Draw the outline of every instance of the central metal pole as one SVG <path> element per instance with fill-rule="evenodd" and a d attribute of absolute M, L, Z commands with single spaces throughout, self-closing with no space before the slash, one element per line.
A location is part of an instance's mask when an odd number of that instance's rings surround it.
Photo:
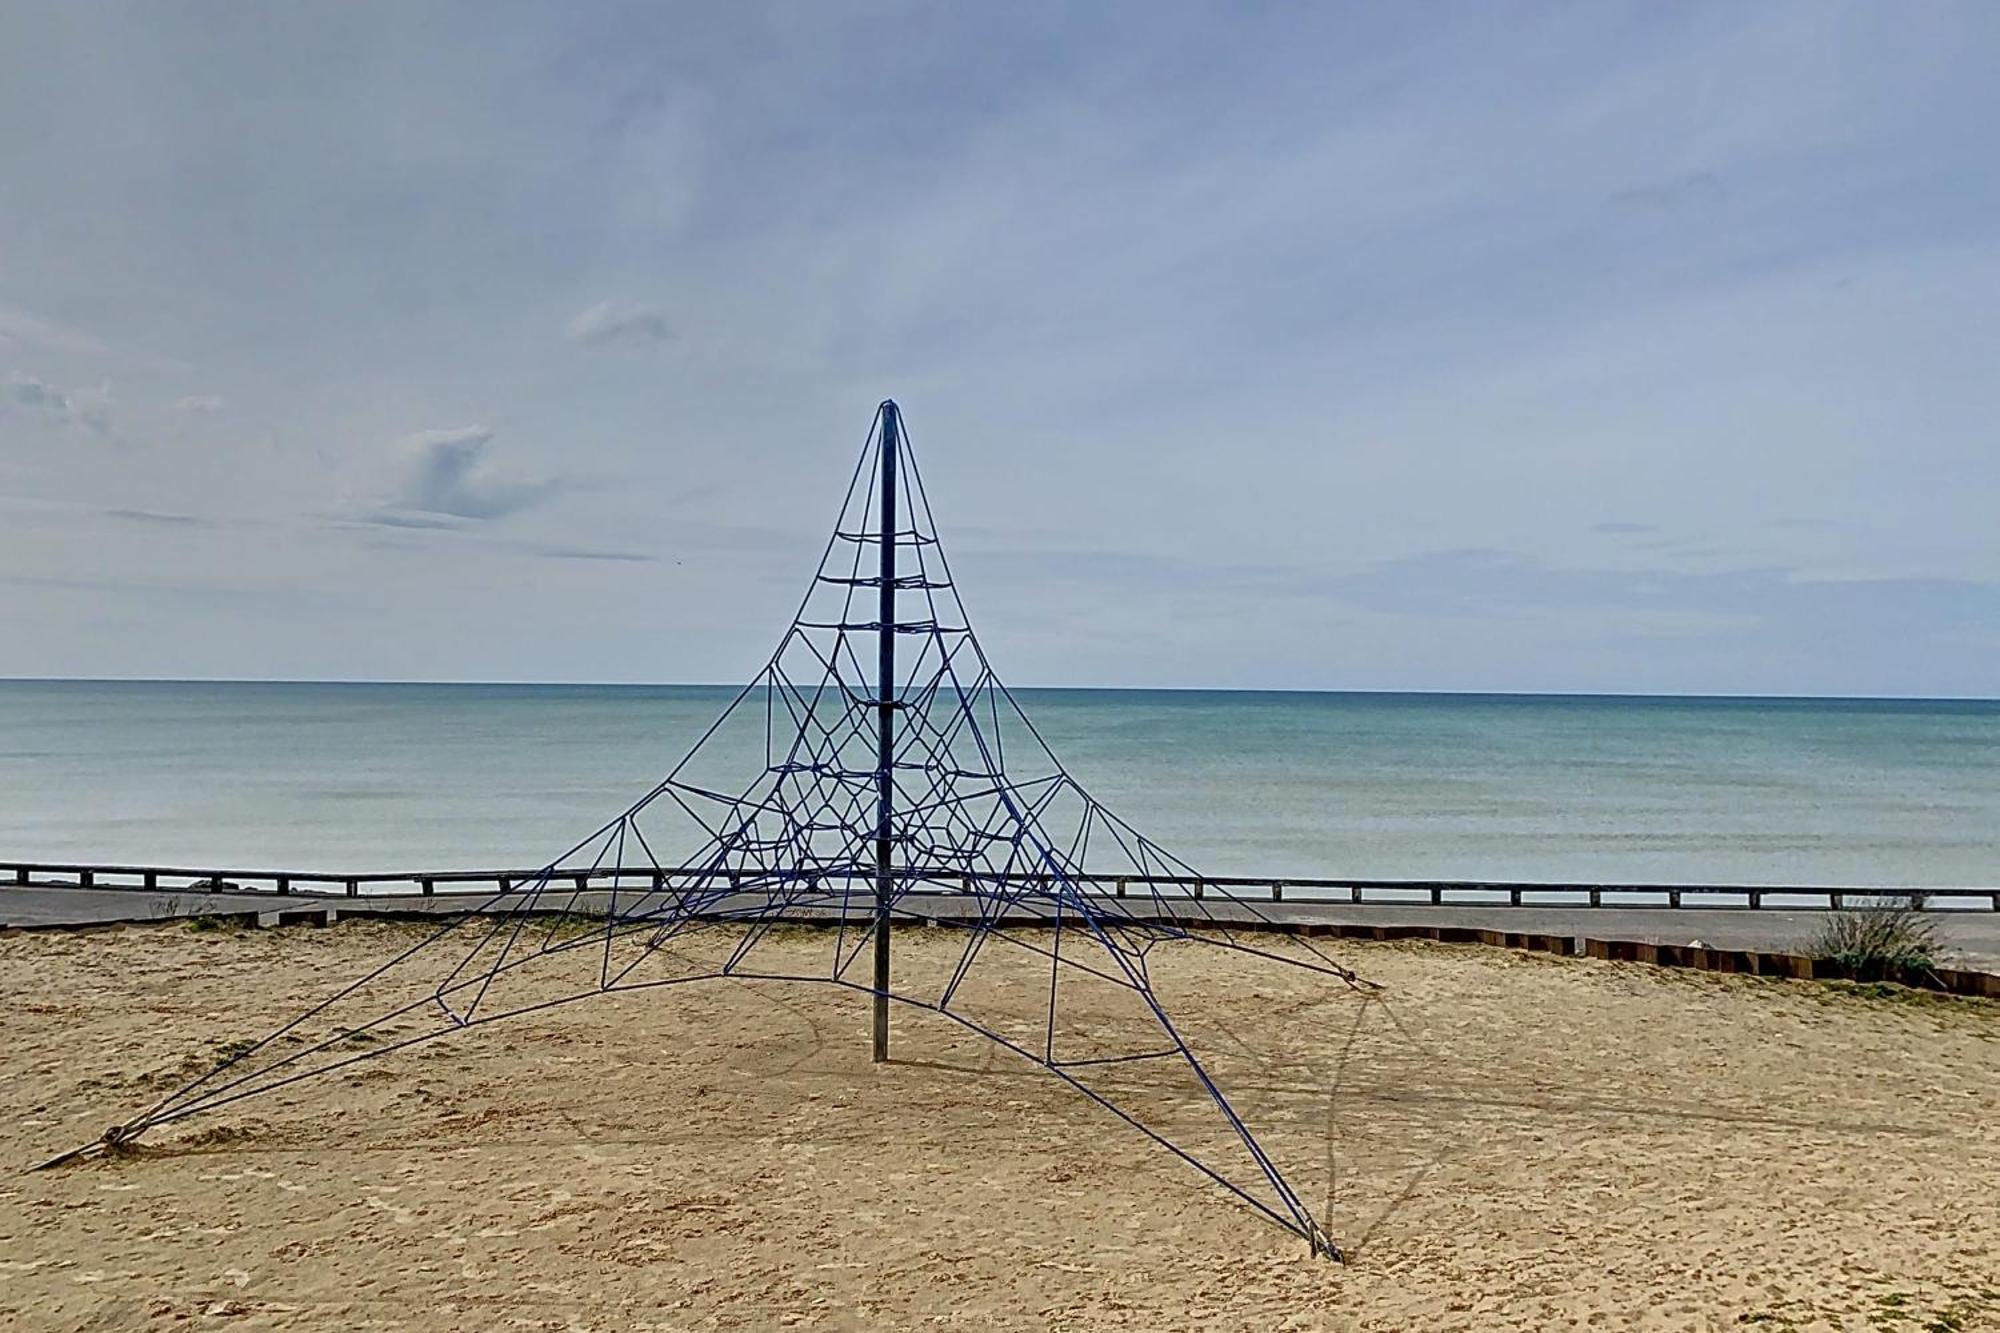
<path fill-rule="evenodd" d="M 878 1063 L 888 1059 L 888 998 L 890 979 L 890 951 L 893 833 L 896 604 L 895 600 L 897 511 L 896 474 L 899 429 L 898 408 L 892 399 L 881 404 L 880 507 L 878 724 L 877 753 L 878 810 L 876 856 L 873 1010 L 873 1060 Z"/>

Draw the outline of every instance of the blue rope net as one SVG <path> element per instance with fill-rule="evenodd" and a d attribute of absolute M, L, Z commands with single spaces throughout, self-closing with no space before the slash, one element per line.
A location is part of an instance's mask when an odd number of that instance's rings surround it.
<path fill-rule="evenodd" d="M 1373 988 L 1301 936 L 1269 933 L 1265 911 L 1200 877 L 1092 798 L 1060 763 L 989 662 L 962 608 L 898 409 L 879 408 L 812 584 L 773 655 L 684 758 L 643 797 L 535 874 L 450 919 L 393 959 L 107 1134 L 95 1148 L 115 1147 L 154 1127 L 356 1065 L 444 1035 L 601 994 L 724 979 L 826 983 L 948 1019 L 1044 1068 L 1324 1255 L 1341 1254 L 1155 993 L 1148 963 L 1157 944 L 1183 940 L 1313 972 L 1363 993 Z M 869 964 L 888 921 L 899 916 L 953 931 L 955 963 L 903 971 L 878 990 Z M 1211 1107 L 1219 1132 L 1197 1147 L 1146 1103 L 1158 1089 L 1117 1076 L 1142 1061 L 1178 1068 L 1186 1095 Z M 1065 1024 L 1065 989 L 1086 985 L 1122 998 L 1123 1023 Z M 795 951 L 764 948 L 780 924 L 821 926 L 822 964 L 802 971 Z M 713 760 L 746 752 L 743 732 L 761 732 L 762 768 L 734 787 Z M 879 522 L 885 460 L 906 485 L 905 517 Z M 1021 959 L 1047 971 L 1032 1017 L 1022 1011 Z M 879 677 L 885 622 L 897 648 L 894 678 Z M 883 702 L 893 709 L 893 745 L 883 767 Z M 1124 897 L 1101 891 L 1123 878 Z"/>

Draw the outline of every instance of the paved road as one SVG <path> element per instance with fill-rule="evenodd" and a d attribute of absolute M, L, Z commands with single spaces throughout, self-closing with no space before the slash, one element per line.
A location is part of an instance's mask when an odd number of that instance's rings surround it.
<path fill-rule="evenodd" d="M 1810 911 L 1699 909 L 1492 907 L 1362 904 L 1257 903 L 1262 914 L 1279 921 L 1457 926 L 1683 945 L 1698 940 L 1709 947 L 1738 950 L 1797 951 L 1812 934 L 1824 914 Z M 47 926 L 153 920 L 168 916 L 242 912 L 322 912 L 330 908 L 342 915 L 388 910 L 450 913 L 483 902 L 479 896 L 333 898 L 262 893 L 164 893 L 151 891 L 0 886 L 0 926 Z M 1952 911 L 1932 914 L 1947 949 L 1968 966 L 2000 971 L 2000 912 Z M 951 898 L 927 899 L 940 915 L 951 915 Z M 576 905 L 587 910 L 601 903 L 602 895 L 590 894 Z M 565 905 L 552 897 L 549 906 Z"/>

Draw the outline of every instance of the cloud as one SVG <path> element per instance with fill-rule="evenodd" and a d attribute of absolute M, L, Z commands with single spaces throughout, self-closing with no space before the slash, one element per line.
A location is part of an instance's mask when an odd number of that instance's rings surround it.
<path fill-rule="evenodd" d="M 1652 534 L 1661 531 L 1658 525 L 1634 522 L 1608 521 L 1594 524 L 1591 531 L 1602 534 L 1621 535 Z"/>
<path fill-rule="evenodd" d="M 201 414 L 211 414 L 221 411 L 225 401 L 220 397 L 213 395 L 189 395 L 181 398 L 175 402 L 174 406 L 177 411 Z"/>
<path fill-rule="evenodd" d="M 1669 214 L 1719 203 L 1727 193 L 1720 179 L 1710 171 L 1684 175 L 1667 181 L 1616 191 L 1609 198 L 1614 207 L 1630 212 L 1652 214 Z"/>
<path fill-rule="evenodd" d="M 1872 632 L 1903 636 L 1907 645 L 1927 636 L 1972 633 L 1988 636 L 2000 619 L 2000 584 L 1969 579 L 1929 577 L 1838 579 L 1805 577 L 1783 567 L 1750 567 L 1704 573 L 1552 567 L 1512 553 L 1485 548 L 1428 552 L 1383 562 L 1363 572 L 1316 581 L 1315 591 L 1356 607 L 1402 615 L 1486 620 L 1526 611 L 1572 611 L 1595 617 L 1611 613 L 1701 614 L 1738 630 L 1753 629 L 1801 645 L 1851 647 L 1856 624 L 1870 625 Z"/>
<path fill-rule="evenodd" d="M 417 530 L 431 530 L 454 531 L 463 529 L 466 525 L 464 520 L 450 517 L 400 513 L 393 510 L 384 510 L 367 516 L 367 522 L 380 526 Z M 344 523 L 352 520 L 338 518 L 337 522 Z"/>
<path fill-rule="evenodd" d="M 659 557 L 646 553 L 557 546 L 534 548 L 534 554 L 549 559 L 651 563 L 657 563 Z"/>
<path fill-rule="evenodd" d="M 125 508 L 113 508 L 101 511 L 105 516 L 125 521 L 161 525 L 188 526 L 208 526 L 207 520 L 191 515 Z"/>
<path fill-rule="evenodd" d="M 110 428 L 109 413 L 111 394 L 109 383 L 103 384 L 97 389 L 78 392 L 66 391 L 44 381 L 16 373 L 9 377 L 7 399 L 26 410 L 45 412 L 64 423 L 99 434 L 107 434 Z"/>
<path fill-rule="evenodd" d="M 567 327 L 566 336 L 570 341 L 593 346 L 619 343 L 654 344 L 666 341 L 673 336 L 663 314 L 653 307 L 605 301 L 592 306 L 578 314 Z"/>
<path fill-rule="evenodd" d="M 176 358 L 158 355 L 141 348 L 109 341 L 85 330 L 50 320 L 18 307 L 0 306 L 0 349 L 35 347 L 43 352 L 98 361 L 108 360 L 168 373 L 184 373 L 190 369 L 186 363 Z"/>
<path fill-rule="evenodd" d="M 70 405 L 67 395 L 44 382 L 16 374 L 10 378 L 9 385 L 12 397 L 19 403 L 32 407 L 45 407 L 59 414 L 67 414 Z"/>
<path fill-rule="evenodd" d="M 492 464 L 487 453 L 494 434 L 488 427 L 467 427 L 419 432 L 405 438 L 400 445 L 404 456 L 402 485 L 391 501 L 391 512 L 374 520 L 397 527 L 447 526 L 432 519 L 411 517 L 394 511 L 413 511 L 418 515 L 443 515 L 479 521 L 506 517 L 539 502 L 560 489 L 558 480 L 517 477 Z"/>
<path fill-rule="evenodd" d="M 86 332 L 56 323 L 19 308 L 0 306 L 0 344 L 29 344 L 67 353 L 88 356 L 105 355 L 110 349 L 102 340 Z"/>
<path fill-rule="evenodd" d="M 949 537 L 982 525 L 1037 553 L 1098 544 L 1114 554 L 1076 570 L 1026 555 L 965 568 L 992 634 L 998 662 L 1020 680 L 1117 684 L 1618 684 L 1687 688 L 1779 679 L 1776 654 L 1663 665 L 1585 659 L 1556 615 L 1409 624 L 1294 587 L 1419 548 L 1480 544 L 1534 551 L 1551 568 L 1779 566 L 2000 578 L 1990 293 L 2000 274 L 1990 215 L 1990 150 L 1970 127 L 2000 116 L 1980 17 L 1900 19 L 1885 7 L 1642 7 L 1427 23 L 1394 6 L 1362 22 L 1329 6 L 1246 6 L 1222 34 L 1190 8 L 1158 6 L 1144 23 L 1005 24 L 977 5 L 942 10 L 918 43 L 883 41 L 893 17 L 843 22 L 751 4 L 693 19 L 666 6 L 457 10 L 423 25 L 338 6 L 205 32 L 197 53 L 164 7 L 23 6 L 0 48 L 0 84 L 65 127 L 8 143 L 8 185 L 36 208 L 0 211 L 0 485 L 71 502 L 93 566 L 151 572 L 165 546 L 190 576 L 254 574 L 327 599 L 325 635 L 268 635 L 252 661 L 228 622 L 108 641 L 81 604 L 32 628 L 0 608 L 0 671 L 379 671 L 392 675 L 574 673 L 544 646 L 419 632 L 447 598 L 476 616 L 585 620 L 572 589 L 592 573 L 670 580 L 676 619 L 703 618 L 714 634 L 619 637 L 589 669 L 710 679 L 765 648 L 762 612 L 803 580 L 870 409 L 887 393 L 905 398 Z M 1794 682 L 1999 679 L 2000 652 L 1910 648 L 1859 617 L 1844 648 Z M 156 431 L 172 450 L 122 450 L 9 393 L 15 368 L 73 391 L 111 378 L 113 436 Z M 394 447 L 409 430 L 478 422 L 499 432 L 448 486 Z M 491 598 L 488 547 L 511 540 L 665 553 L 651 570 L 510 552 L 517 585 Z M 75 560 L 54 517 L 0 525 L 0 569 Z M 350 552 L 373 539 L 415 550 L 382 598 L 356 598 Z M 1149 567 L 1152 552 L 1302 566 L 1296 577 Z M 111 520 L 103 506 L 187 503 L 217 531 Z M 270 525 L 346 523 L 243 550 L 234 512 Z M 1651 514 L 1663 533 L 1593 534 L 1591 516 Z M 1684 534 L 1745 553 L 1703 560 L 1646 545 Z M 200 367 L 154 375 L 135 360 L 151 344 Z M 1852 523 L 1839 533 L 1762 526 L 1787 513 Z M 226 395 L 219 414 L 176 410 L 182 395 Z M 1782 602 L 1814 594 L 1777 582 L 1749 591 Z M 1214 620 L 1175 617 L 1182 588 Z"/>

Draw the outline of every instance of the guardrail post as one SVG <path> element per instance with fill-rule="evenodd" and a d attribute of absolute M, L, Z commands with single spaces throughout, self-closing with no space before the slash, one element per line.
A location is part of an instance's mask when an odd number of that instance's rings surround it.
<path fill-rule="evenodd" d="M 1602 905 L 1602 890 L 1593 886 L 1588 892 L 1588 905 L 1592 907 L 1598 907 Z"/>
<path fill-rule="evenodd" d="M 94 884 L 94 872 L 88 869 L 79 869 L 79 887 L 92 887 Z"/>
<path fill-rule="evenodd" d="M 348 878 L 345 882 L 345 889 L 346 895 L 351 897 L 358 896 L 359 892 L 358 880 L 354 878 Z"/>
<path fill-rule="evenodd" d="M 1682 894 L 1680 890 L 1672 889 L 1668 891 L 1669 907 L 1678 908 L 1682 906 Z"/>
<path fill-rule="evenodd" d="M 1119 876 L 1114 878 L 1114 893 L 1117 898 L 1123 898 L 1127 896 L 1127 877 Z M 2000 896 L 1996 896 L 1996 904 L 2000 906 Z"/>
<path fill-rule="evenodd" d="M 1202 899 L 1203 895 L 1203 883 L 1198 877 L 1193 886 L 1193 898 L 1198 901 Z"/>
<path fill-rule="evenodd" d="M 421 878 L 419 881 L 420 891 L 423 896 L 433 896 L 435 889 L 435 881 L 429 878 Z"/>
<path fill-rule="evenodd" d="M 30 882 L 29 868 L 24 865 L 16 868 L 15 875 L 16 883 L 24 885 Z"/>
<path fill-rule="evenodd" d="M 289 892 L 290 888 L 290 880 L 286 877 L 280 876 L 274 878 L 274 892 L 281 895 Z"/>
<path fill-rule="evenodd" d="M 1283 893 L 1283 884 L 1280 882 L 1274 882 L 1271 886 L 1271 900 L 1274 902 L 1281 902 Z"/>
<path fill-rule="evenodd" d="M 1362 895 L 1360 886 L 1356 885 L 1349 885 L 1348 887 L 1350 904 L 1358 904 L 1362 902 Z"/>
<path fill-rule="evenodd" d="M 580 892 L 584 891 L 588 888 L 589 874 L 578 874 L 573 877 L 576 890 Z"/>
<path fill-rule="evenodd" d="M 149 890 L 157 888 L 157 873 L 153 871 L 146 871 L 143 876 L 143 887 Z"/>
<path fill-rule="evenodd" d="M 1748 906 L 1753 909 L 1761 908 L 1763 894 L 1755 890 L 1750 890 L 1747 895 L 1748 899 Z"/>
<path fill-rule="evenodd" d="M 1441 885 L 1432 884 L 1429 889 L 1431 905 L 1440 905 L 1442 902 L 1442 894 L 1443 890 Z"/>
<path fill-rule="evenodd" d="M 1831 910 L 1839 911 L 1844 909 L 1846 895 L 1836 891 L 1828 893 Z M 2000 896 L 1996 896 L 1996 905 L 2000 905 Z"/>
<path fill-rule="evenodd" d="M 512 888 L 512 882 L 510 878 L 506 876 L 497 876 L 498 892 L 504 894 L 510 892 Z"/>
<path fill-rule="evenodd" d="M 1522 891 L 1519 886 L 1510 887 L 1509 894 L 1509 905 L 1518 907 L 1522 905 Z"/>

